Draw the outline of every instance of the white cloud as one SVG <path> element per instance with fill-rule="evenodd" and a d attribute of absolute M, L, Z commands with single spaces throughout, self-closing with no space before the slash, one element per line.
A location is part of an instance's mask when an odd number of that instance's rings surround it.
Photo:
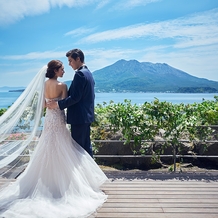
<path fill-rule="evenodd" d="M 168 47 L 158 46 L 150 47 L 150 49 L 144 49 L 141 54 L 141 57 L 137 57 L 139 61 L 146 61 L 155 63 L 157 62 L 162 63 L 166 63 L 176 68 L 186 72 L 196 77 L 205 78 L 213 80 L 218 81 L 218 73 L 213 73 L 218 71 L 217 57 L 218 55 L 218 44 L 214 45 L 210 45 L 194 47 L 183 49 L 169 51 Z"/>
<path fill-rule="evenodd" d="M 184 49 L 177 49 L 172 51 L 168 51 L 172 46 L 163 46 L 153 46 L 147 47 L 140 49 L 127 49 L 121 48 L 107 49 L 103 48 L 83 50 L 85 55 L 85 61 L 87 65 L 92 72 L 112 64 L 121 59 L 130 60 L 136 59 L 141 62 L 163 63 L 167 63 L 171 66 L 184 71 L 192 75 L 213 80 L 218 81 L 217 73 L 217 67 L 218 45 L 214 46 L 214 45 L 201 46 L 197 47 L 192 47 Z M 68 66 L 67 59 L 65 56 L 66 51 L 46 51 L 42 52 L 32 52 L 24 55 L 4 56 L 0 57 L 0 59 L 7 60 L 3 63 L 9 63 L 11 64 L 13 59 L 13 67 L 11 66 L 10 70 L 7 74 L 10 82 L 11 74 L 16 74 L 20 76 L 18 77 L 25 76 L 25 81 L 21 81 L 22 85 L 26 85 L 28 83 L 26 81 L 30 81 L 34 74 L 45 64 L 52 59 L 59 59 L 64 62 L 66 74 L 64 76 L 63 81 L 70 80 L 72 79 L 72 69 Z M 7 75 L 4 75 L 4 83 L 6 80 Z M 15 61 L 22 60 L 22 63 Z M 3 65 L 0 66 L 4 67 Z"/>
<path fill-rule="evenodd" d="M 25 16 L 34 15 L 40 14 L 49 11 L 50 7 L 49 2 L 48 0 L 41 0 L 37 1 L 27 0 L 18 0 L 20 1 L 14 0 L 9 0 L 5 1 L 1 1 L 0 6 L 1 10 L 0 17 L 0 25 L 5 25 L 13 23 L 25 17 Z"/>
<path fill-rule="evenodd" d="M 111 0 L 103 0 L 101 1 L 100 1 L 96 8 L 96 10 L 98 10 L 102 8 L 111 2 L 109 1 Z"/>
<path fill-rule="evenodd" d="M 86 42 L 95 43 L 103 41 L 117 40 L 119 39 L 138 38 L 148 35 L 152 35 L 152 30 L 150 26 L 151 26 L 150 24 L 146 25 L 142 24 L 136 24 L 138 25 L 134 25 L 120 28 L 112 30 L 105 31 L 93 34 L 90 35 L 81 39 L 81 42 Z M 153 24 L 152 26 L 154 26 Z"/>
<path fill-rule="evenodd" d="M 16 22 L 17 21 L 22 19 L 27 16 L 33 16 L 45 13 L 49 11 L 52 7 L 60 7 L 64 6 L 71 7 L 80 7 L 100 1 L 101 0 L 84 0 L 80 1 L 76 0 L 1 0 L 0 3 L 1 12 L 0 15 L 0 26 L 11 24 Z"/>
<path fill-rule="evenodd" d="M 128 49 L 119 48 L 109 49 L 100 48 L 98 49 L 84 50 L 85 58 L 86 56 L 85 61 L 87 64 L 90 70 L 93 71 L 100 69 L 112 64 L 121 59 L 127 59 L 125 60 L 133 59 L 137 59 L 135 58 L 141 55 L 141 51 L 140 50 Z"/>
<path fill-rule="evenodd" d="M 216 45 L 209 45 L 196 47 L 192 47 L 184 49 L 178 49 L 169 51 L 171 48 L 171 46 L 153 46 L 140 49 L 142 50 L 134 49 L 125 49 L 121 48 L 111 49 L 103 49 L 105 48 L 90 50 L 84 50 L 86 58 L 86 62 L 88 66 L 92 72 L 112 64 L 121 59 L 130 60 L 134 59 L 143 62 L 162 63 L 166 63 L 171 66 L 186 72 L 194 76 L 202 78 L 206 78 L 212 80 L 218 81 L 218 73 L 213 73 L 218 71 L 217 59 L 218 55 L 218 44 Z"/>
<path fill-rule="evenodd" d="M 98 10 L 102 8 L 111 3 L 110 7 L 108 7 L 109 11 L 113 11 L 130 10 L 136 7 L 142 6 L 146 6 L 148 4 L 163 1 L 161 0 L 121 0 L 117 1 L 111 0 L 101 0 L 98 4 L 96 8 L 96 10 Z"/>
<path fill-rule="evenodd" d="M 184 17 L 172 20 L 164 21 L 155 23 L 147 24 L 141 24 L 133 25 L 116 29 L 95 33 L 81 39 L 80 43 L 84 42 L 89 43 L 95 43 L 105 41 L 125 39 L 135 39 L 145 37 L 151 37 L 159 39 L 173 39 L 175 47 L 181 47 L 179 48 L 206 44 L 205 45 L 213 44 L 218 42 L 218 8 L 210 11 L 203 13 L 196 14 L 188 17 Z"/>
<path fill-rule="evenodd" d="M 75 37 L 87 34 L 89 34 L 95 31 L 95 28 L 91 28 L 81 27 L 76 29 L 75 29 L 64 34 L 66 36 L 70 36 Z"/>
<path fill-rule="evenodd" d="M 10 55 L 0 56 L 0 59 L 7 60 L 33 60 L 52 59 L 62 58 L 65 57 L 66 51 L 58 51 L 60 52 L 52 51 L 47 51 L 43 52 L 32 52 L 27 54 L 21 55 Z"/>
<path fill-rule="evenodd" d="M 39 15 L 48 12 L 51 8 L 58 7 L 62 8 L 60 7 L 66 6 L 70 8 L 73 7 L 82 7 L 93 4 L 96 4 L 96 10 L 98 10 L 102 8 L 111 3 L 113 3 L 115 9 L 130 9 L 137 6 L 144 5 L 162 0 L 124 0 L 115 4 L 114 5 L 114 0 L 79 0 L 81 1 L 75 0 L 1 0 L 0 3 L 1 12 L 0 15 L 0 26 L 3 26 L 11 24 L 16 22 L 24 18 L 24 17 L 31 16 Z"/>
<path fill-rule="evenodd" d="M 120 1 L 116 4 L 114 5 L 113 9 L 122 10 L 130 9 L 135 7 L 142 6 L 146 6 L 148 4 L 158 2 L 163 0 L 123 0 L 121 1 Z"/>
<path fill-rule="evenodd" d="M 123 0 L 117 3 L 114 3 L 114 0 L 79 0 L 81 1 L 75 0 L 1 0 L 0 3 L 1 12 L 0 15 L 0 26 L 3 26 L 11 24 L 16 22 L 24 18 L 24 17 L 31 16 L 39 15 L 48 12 L 51 8 L 58 7 L 62 8 L 60 7 L 66 6 L 70 8 L 75 7 L 82 7 L 93 4 L 96 4 L 96 10 L 98 10 L 102 8 L 111 3 L 114 5 L 114 10 L 121 9 L 130 9 L 134 7 L 142 5 L 143 6 L 147 5 L 147 4 L 155 2 L 162 1 L 163 0 Z"/>

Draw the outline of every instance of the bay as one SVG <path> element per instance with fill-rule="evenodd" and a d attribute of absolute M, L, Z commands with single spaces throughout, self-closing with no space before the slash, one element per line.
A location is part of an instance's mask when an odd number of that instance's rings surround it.
<path fill-rule="evenodd" d="M 95 105 L 100 104 L 107 103 L 108 105 L 111 100 L 115 103 L 119 103 L 124 102 L 125 99 L 131 100 L 131 103 L 139 105 L 144 103 L 145 102 L 151 102 L 155 100 L 155 98 L 159 99 L 160 101 L 164 101 L 171 102 L 175 104 L 179 104 L 182 103 L 187 104 L 191 104 L 195 102 L 200 104 L 203 100 L 215 100 L 213 96 L 218 96 L 218 93 L 96 93 L 95 104 Z M 4 92 L 0 92 L 0 109 L 2 108 L 6 108 L 16 101 L 16 99 L 20 96 L 21 92 L 10 92 L 6 91 Z"/>
<path fill-rule="evenodd" d="M 178 104 L 182 103 L 187 104 L 191 104 L 195 102 L 200 103 L 204 100 L 215 100 L 213 96 L 218 96 L 218 93 L 96 93 L 96 104 L 105 102 L 108 104 L 111 100 L 115 103 L 123 102 L 126 99 L 131 100 L 131 103 L 139 105 L 144 103 L 145 102 L 151 102 L 155 100 L 155 98 L 159 99 L 161 101 L 165 101 L 170 102 L 174 104 Z"/>
<path fill-rule="evenodd" d="M 23 92 L 15 92 L 3 91 L 5 92 L 0 92 L 0 109 L 4 108 L 8 108 L 11 104 L 13 104 L 20 95 Z"/>

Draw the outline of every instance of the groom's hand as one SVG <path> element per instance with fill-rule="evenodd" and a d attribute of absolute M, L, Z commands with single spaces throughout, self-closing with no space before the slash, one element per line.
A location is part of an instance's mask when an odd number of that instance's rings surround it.
<path fill-rule="evenodd" d="M 47 108 L 52 109 L 58 108 L 59 106 L 57 101 L 50 101 L 48 102 L 47 103 Z"/>

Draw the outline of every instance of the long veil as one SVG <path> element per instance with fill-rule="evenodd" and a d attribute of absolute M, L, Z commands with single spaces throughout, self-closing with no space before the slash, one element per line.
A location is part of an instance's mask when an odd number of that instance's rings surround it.
<path fill-rule="evenodd" d="M 25 167 L 28 162 L 31 155 L 37 143 L 42 130 L 43 115 L 44 109 L 43 110 L 44 102 L 44 89 L 45 75 L 47 66 L 45 66 L 39 70 L 39 71 L 20 96 L 9 108 L 0 118 L 0 176 L 10 178 L 15 178 Z"/>

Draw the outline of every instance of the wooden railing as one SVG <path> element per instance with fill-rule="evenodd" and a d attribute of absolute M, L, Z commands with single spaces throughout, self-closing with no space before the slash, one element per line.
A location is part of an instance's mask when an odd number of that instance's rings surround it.
<path fill-rule="evenodd" d="M 172 147 L 173 151 L 171 155 L 158 155 L 158 157 L 172 157 L 173 159 L 174 173 L 176 170 L 176 159 L 179 158 L 183 157 L 196 158 L 218 158 L 218 155 L 186 155 L 176 154 L 176 145 L 173 145 Z M 105 154 L 107 155 L 93 154 L 94 158 L 118 158 L 116 157 L 123 158 L 151 158 L 154 156 L 149 154 L 137 155 L 131 154 L 133 155 L 113 155 Z M 93 142 L 102 143 L 110 143 L 125 142 L 125 140 L 92 140 Z M 153 143 L 158 142 L 163 143 L 167 141 L 168 142 L 170 141 L 168 140 L 154 140 L 152 141 L 142 140 L 142 142 L 151 142 Z M 218 143 L 218 140 L 213 140 L 209 141 L 209 140 L 207 141 L 197 141 L 198 143 Z M 184 143 L 188 143 L 192 142 L 189 140 L 179 140 L 179 142 Z M 208 127 L 217 128 L 218 128 L 218 125 L 211 125 Z M 20 155 L 20 157 L 28 157 L 31 155 L 27 154 L 29 155 Z M 134 141 L 135 140 L 130 140 L 130 143 L 133 143 Z M 0 157 L 9 156 L 7 155 L 1 155 Z M 4 140 L 7 141 L 14 141 L 12 140 Z M 39 141 L 37 140 L 32 140 L 35 141 Z M 194 142 L 197 142 L 195 141 L 191 141 Z M 19 140 L 22 141 L 24 140 Z"/>
<path fill-rule="evenodd" d="M 173 152 L 173 154 L 169 155 L 158 155 L 158 157 L 172 157 L 173 159 L 174 173 L 176 170 L 176 159 L 179 158 L 183 157 L 194 158 L 218 158 L 218 155 L 186 155 L 176 154 L 176 145 L 172 146 Z M 103 155 L 96 154 L 95 153 L 94 158 L 132 158 L 151 158 L 154 156 L 152 155 L 147 154 L 139 155 L 133 155 L 135 154 L 129 155 Z M 93 142 L 102 143 L 110 143 L 125 142 L 125 140 L 93 140 Z M 218 143 L 218 140 L 213 140 L 209 141 L 197 141 L 199 144 L 200 143 Z M 167 141 L 165 140 L 160 140 L 148 141 L 144 140 L 141 142 L 151 142 L 153 143 L 158 142 L 163 143 Z M 179 142 L 184 143 L 189 143 L 192 142 L 188 140 L 179 140 Z M 135 141 L 133 140 L 129 141 L 133 143 Z M 193 142 L 196 142 L 196 141 L 192 141 Z"/>

